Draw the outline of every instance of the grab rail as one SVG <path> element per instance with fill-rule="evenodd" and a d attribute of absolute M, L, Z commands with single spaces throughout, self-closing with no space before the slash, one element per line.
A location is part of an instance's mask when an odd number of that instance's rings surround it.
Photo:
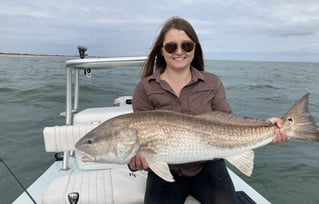
<path fill-rule="evenodd" d="M 65 115 L 66 119 L 65 124 L 68 125 L 72 125 L 73 123 L 72 119 L 74 113 L 78 112 L 79 106 L 79 84 L 80 86 L 79 77 L 79 69 L 99 69 L 122 68 L 126 68 L 133 67 L 142 66 L 147 58 L 145 57 L 127 57 L 105 58 L 84 58 L 85 54 L 83 53 L 83 58 L 79 59 L 75 59 L 66 61 L 66 110 Z M 64 152 L 62 170 L 69 170 L 69 161 L 70 151 Z M 78 47 L 79 51 L 80 52 L 84 50 L 81 50 L 82 46 Z M 72 88 L 72 83 L 74 87 L 74 93 L 73 95 Z M 73 83 L 73 77 L 75 78 Z M 73 107 L 72 104 L 72 99 L 73 101 Z"/>

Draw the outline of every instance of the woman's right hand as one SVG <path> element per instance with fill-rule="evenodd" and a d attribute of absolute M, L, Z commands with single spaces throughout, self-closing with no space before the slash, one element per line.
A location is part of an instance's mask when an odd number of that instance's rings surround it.
<path fill-rule="evenodd" d="M 146 170 L 148 170 L 149 167 L 147 162 L 144 156 L 137 154 L 139 155 L 134 156 L 130 161 L 128 165 L 131 171 Z"/>

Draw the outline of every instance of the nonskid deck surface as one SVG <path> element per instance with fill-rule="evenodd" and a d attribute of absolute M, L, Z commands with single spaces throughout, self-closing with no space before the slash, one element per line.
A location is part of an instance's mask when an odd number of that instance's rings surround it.
<path fill-rule="evenodd" d="M 56 203 L 68 203 L 67 196 L 69 192 L 79 192 L 80 198 L 82 198 L 81 203 L 101 203 L 105 202 L 110 203 L 143 203 L 145 188 L 145 182 L 147 173 L 143 171 L 132 174 L 125 165 L 113 165 L 108 169 L 97 170 L 92 170 L 84 171 L 79 169 L 75 157 L 70 157 L 70 169 L 65 171 L 61 170 L 62 162 L 58 161 L 52 164 L 45 173 L 38 178 L 28 189 L 28 191 L 37 203 L 53 204 Z M 234 183 L 238 198 L 240 204 L 244 204 L 261 203 L 265 204 L 270 203 L 261 195 L 230 170 L 229 171 L 230 175 Z M 13 204 L 33 204 L 32 200 L 24 192 Z M 198 203 L 193 197 L 188 197 L 185 203 L 189 204 Z"/>

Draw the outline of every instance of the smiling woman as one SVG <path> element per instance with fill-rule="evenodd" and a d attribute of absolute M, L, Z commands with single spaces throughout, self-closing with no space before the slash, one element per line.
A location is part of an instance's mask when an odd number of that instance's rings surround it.
<path fill-rule="evenodd" d="M 135 112 L 151 110 L 168 110 L 195 115 L 216 110 L 227 112 L 232 112 L 227 102 L 224 88 L 221 82 L 217 76 L 210 73 L 204 72 L 204 63 L 201 45 L 195 31 L 190 23 L 183 18 L 173 17 L 166 21 L 157 38 L 143 68 L 142 79 L 137 85 L 132 100 L 133 109 Z M 232 204 L 236 203 L 236 196 L 234 187 L 223 160 L 194 161 L 190 163 L 184 163 L 168 165 L 170 171 L 174 178 L 171 178 L 165 181 L 155 173 L 156 171 L 150 166 L 143 154 L 139 154 L 132 158 L 129 164 L 129 169 L 147 170 L 151 168 L 148 175 L 144 203 L 151 203 L 157 202 L 164 203 L 184 203 L 188 195 L 193 195 L 200 203 L 216 203 Z M 200 98 L 201 103 L 196 103 L 195 98 Z M 183 138 L 189 140 L 186 133 Z M 175 179 L 174 183 L 166 182 Z M 179 142 L 183 143 L 182 138 Z M 207 180 L 207 177 L 212 178 Z"/>

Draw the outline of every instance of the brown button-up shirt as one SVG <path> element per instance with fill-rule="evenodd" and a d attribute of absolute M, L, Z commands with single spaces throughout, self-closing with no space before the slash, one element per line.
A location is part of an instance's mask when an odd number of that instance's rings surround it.
<path fill-rule="evenodd" d="M 182 89 L 179 97 L 177 97 L 173 90 L 166 81 L 160 79 L 160 74 L 159 70 L 152 75 L 141 80 L 136 86 L 132 102 L 134 112 L 140 111 L 159 110 L 167 110 L 184 113 L 195 115 L 204 113 L 216 110 L 220 111 L 231 112 L 231 109 L 227 101 L 224 87 L 220 79 L 216 75 L 198 70 L 192 67 L 191 69 L 192 77 L 190 82 Z M 180 175 L 193 176 L 197 174 L 208 161 L 201 161 L 203 162 L 198 162 L 176 165 L 170 165 L 170 170 Z"/>

